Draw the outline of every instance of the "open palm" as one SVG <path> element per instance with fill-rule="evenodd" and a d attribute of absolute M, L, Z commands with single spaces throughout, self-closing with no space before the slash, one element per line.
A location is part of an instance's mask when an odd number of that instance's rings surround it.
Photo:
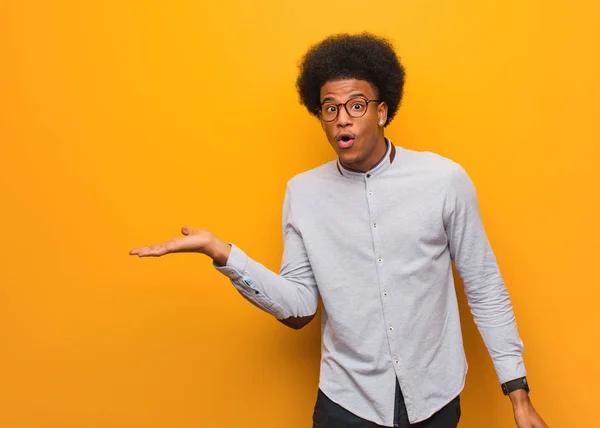
<path fill-rule="evenodd" d="M 181 229 L 181 232 L 184 236 L 167 241 L 156 245 L 148 246 L 133 249 L 128 253 L 131 255 L 136 255 L 140 257 L 157 257 L 171 253 L 184 252 L 194 252 L 205 253 L 205 250 L 215 237 L 210 231 L 199 229 L 192 229 L 186 226 Z"/>

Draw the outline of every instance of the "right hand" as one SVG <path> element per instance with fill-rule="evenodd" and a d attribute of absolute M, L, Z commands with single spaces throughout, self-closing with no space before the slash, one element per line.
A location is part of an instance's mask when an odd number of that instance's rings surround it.
<path fill-rule="evenodd" d="M 217 262 L 221 264 L 225 264 L 229 255 L 230 246 L 217 238 L 209 231 L 202 229 L 193 229 L 186 226 L 181 229 L 181 232 L 184 236 L 167 241 L 156 245 L 148 246 L 132 249 L 128 254 L 140 257 L 157 257 L 172 253 L 183 252 L 195 252 L 205 254 L 212 258 Z"/>

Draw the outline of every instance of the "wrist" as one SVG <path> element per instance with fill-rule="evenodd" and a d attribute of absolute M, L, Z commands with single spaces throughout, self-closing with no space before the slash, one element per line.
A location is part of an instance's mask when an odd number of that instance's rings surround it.
<path fill-rule="evenodd" d="M 529 405 L 530 401 L 528 392 L 524 389 L 520 389 L 513 391 L 509 394 L 508 394 L 514 409 L 524 406 Z"/>
<path fill-rule="evenodd" d="M 203 252 L 212 259 L 217 265 L 224 266 L 226 265 L 230 255 L 231 251 L 231 245 L 230 245 L 214 236 L 213 236 L 209 243 L 206 247 Z"/>

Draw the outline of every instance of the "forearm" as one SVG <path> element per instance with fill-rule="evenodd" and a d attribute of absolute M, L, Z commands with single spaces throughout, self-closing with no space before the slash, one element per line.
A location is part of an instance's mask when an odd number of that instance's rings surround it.
<path fill-rule="evenodd" d="M 509 294 L 496 267 L 493 272 L 481 277 L 473 285 L 466 281 L 465 288 L 469 304 L 476 324 L 480 332 L 492 359 L 499 379 L 501 383 L 524 376 L 526 372 L 522 357 L 523 349 L 523 344 L 519 335 Z"/>
<path fill-rule="evenodd" d="M 233 245 L 226 244 L 229 249 L 229 255 L 225 264 L 217 265 L 217 259 L 213 259 L 215 268 L 228 277 L 240 294 L 256 306 L 273 315 L 281 321 L 288 320 L 285 324 L 293 328 L 299 328 L 309 322 L 316 313 L 318 297 L 312 272 L 304 270 L 302 274 L 294 275 L 284 270 L 279 275 L 249 257 L 240 249 Z M 223 246 L 221 251 L 227 251 Z"/>

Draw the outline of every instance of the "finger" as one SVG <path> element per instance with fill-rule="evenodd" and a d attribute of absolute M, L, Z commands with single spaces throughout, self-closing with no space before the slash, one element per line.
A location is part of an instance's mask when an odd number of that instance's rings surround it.
<path fill-rule="evenodd" d="M 156 245 L 144 248 L 138 254 L 139 257 L 158 257 L 163 255 L 167 253 L 169 251 L 168 250 L 165 244 L 159 244 L 161 245 Z"/>
<path fill-rule="evenodd" d="M 196 229 L 194 229 L 188 226 L 184 226 L 181 231 L 182 233 L 183 234 L 187 236 L 187 235 L 191 235 L 196 234 L 201 232 L 200 230 Z"/>
<path fill-rule="evenodd" d="M 136 255 L 139 257 L 160 256 L 165 254 L 169 251 L 164 244 L 159 244 L 161 245 L 156 245 L 138 248 L 131 251 L 130 254 L 132 255 Z"/>
<path fill-rule="evenodd" d="M 158 246 L 145 246 L 147 247 L 142 247 L 134 249 L 133 249 L 128 253 L 131 255 L 136 255 L 140 256 L 143 255 L 147 255 L 156 252 Z"/>

